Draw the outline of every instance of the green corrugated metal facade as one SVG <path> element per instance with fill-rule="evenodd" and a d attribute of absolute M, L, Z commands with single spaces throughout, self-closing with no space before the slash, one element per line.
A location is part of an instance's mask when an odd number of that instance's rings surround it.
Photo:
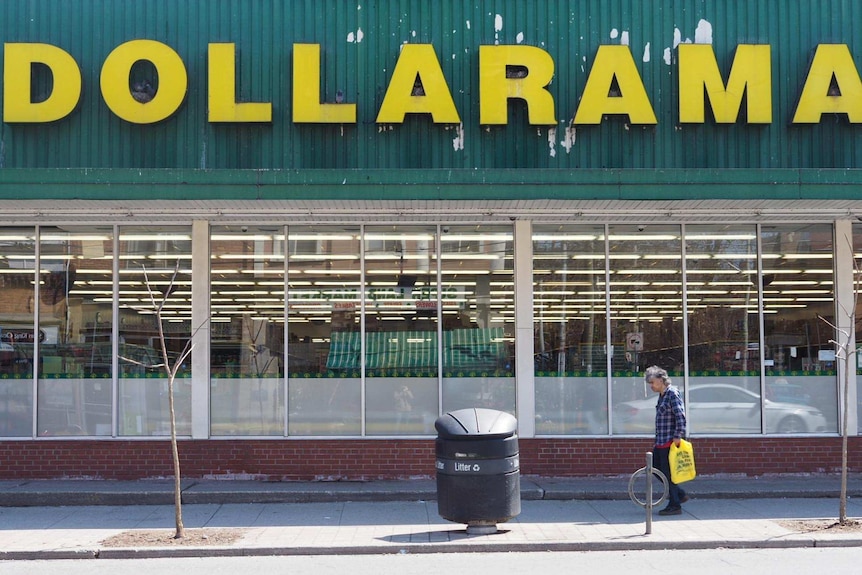
<path fill-rule="evenodd" d="M 651 169 L 737 168 L 754 169 L 859 168 L 862 164 L 862 146 L 856 144 L 862 128 L 838 116 L 824 116 L 819 125 L 790 124 L 814 51 L 819 44 L 846 44 L 856 59 L 862 58 L 862 3 L 855 0 L 477 0 L 473 1 L 357 0 L 6 0 L 0 3 L 0 37 L 3 43 L 49 43 L 69 52 L 81 68 L 83 87 L 80 104 L 68 117 L 49 124 L 3 124 L 0 128 L 0 164 L 4 168 L 120 168 L 330 170 L 488 169 L 515 168 L 520 170 Z M 773 122 L 766 125 L 716 125 L 709 117 L 704 125 L 680 125 L 675 43 L 710 39 L 725 79 L 738 44 L 770 44 L 772 52 Z M 153 125 L 135 125 L 119 119 L 108 109 L 99 91 L 99 74 L 105 58 L 116 46 L 133 39 L 152 39 L 172 47 L 183 60 L 190 80 L 184 104 L 172 117 Z M 479 122 L 479 46 L 498 44 L 539 46 L 554 58 L 555 74 L 549 89 L 555 100 L 557 127 L 529 126 L 524 106 L 512 103 L 507 126 L 482 126 Z M 579 126 L 567 141 L 565 131 L 575 113 L 598 46 L 628 43 L 659 122 L 654 126 L 635 126 L 615 117 L 595 126 Z M 432 44 L 463 123 L 463 149 L 456 126 L 434 124 L 428 115 L 408 117 L 403 124 L 379 125 L 374 121 L 404 43 Z M 340 90 L 346 101 L 358 104 L 355 125 L 294 124 L 291 109 L 293 44 L 320 44 L 323 101 L 333 102 Z M 237 45 L 237 101 L 272 102 L 273 122 L 260 124 L 212 124 L 207 121 L 207 44 L 227 42 Z"/>

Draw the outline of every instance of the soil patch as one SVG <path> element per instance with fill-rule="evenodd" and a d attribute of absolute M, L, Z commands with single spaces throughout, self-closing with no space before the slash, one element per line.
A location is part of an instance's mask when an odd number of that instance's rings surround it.
<path fill-rule="evenodd" d="M 202 528 L 198 529 L 184 529 L 184 538 L 178 539 L 174 537 L 175 529 L 145 530 L 136 530 L 126 531 L 110 537 L 101 542 L 101 546 L 117 548 L 154 547 L 213 546 L 224 546 L 231 545 L 242 537 L 246 530 L 234 528 Z"/>
<path fill-rule="evenodd" d="M 806 533 L 822 531 L 827 531 L 837 533 L 858 533 L 862 532 L 862 521 L 853 519 L 848 519 L 843 525 L 834 519 L 825 519 L 815 520 L 810 519 L 806 520 L 787 520 L 779 521 L 780 525 L 791 530 Z"/>

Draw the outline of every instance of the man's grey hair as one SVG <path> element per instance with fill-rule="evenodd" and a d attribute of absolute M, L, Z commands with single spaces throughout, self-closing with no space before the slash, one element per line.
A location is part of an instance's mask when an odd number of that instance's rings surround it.
<path fill-rule="evenodd" d="M 653 379 L 661 379 L 665 385 L 671 385 L 671 380 L 666 370 L 657 366 L 651 366 L 646 368 L 644 376 L 645 381 L 648 382 Z"/>

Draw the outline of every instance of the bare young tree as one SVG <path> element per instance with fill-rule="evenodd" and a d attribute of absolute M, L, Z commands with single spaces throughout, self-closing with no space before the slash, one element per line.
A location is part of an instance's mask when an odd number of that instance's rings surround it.
<path fill-rule="evenodd" d="M 145 266 L 143 269 L 144 281 L 155 318 L 160 349 L 161 363 L 144 367 L 163 369 L 168 379 L 168 393 L 171 449 L 174 473 L 175 531 L 174 539 L 183 539 L 185 532 L 182 517 L 181 484 L 180 462 L 177 441 L 176 425 L 174 383 L 179 370 L 192 352 L 192 337 L 188 339 L 182 351 L 172 362 L 168 353 L 162 314 L 164 308 L 172 292 L 180 269 L 178 260 L 169 284 L 163 291 L 157 292 L 150 281 Z M 120 356 L 121 360 L 140 365 L 145 365 L 138 361 Z"/>
<path fill-rule="evenodd" d="M 842 453 L 839 505 L 839 524 L 844 525 L 848 524 L 847 511 L 848 443 L 849 394 L 851 378 L 851 361 L 856 350 L 852 343 L 850 330 L 841 327 L 818 315 L 819 318 L 832 328 L 837 335 L 835 339 L 828 340 L 836 349 L 836 359 L 841 362 L 843 378 L 842 387 L 843 410 L 842 425 Z M 853 291 L 852 308 L 848 309 L 842 302 L 840 312 L 849 320 L 847 325 L 856 326 L 856 313 L 859 297 L 859 290 L 858 283 L 860 275 L 859 265 L 853 256 Z M 850 239 L 845 237 L 846 242 L 850 243 Z M 852 372 L 855 376 L 855 368 Z"/>

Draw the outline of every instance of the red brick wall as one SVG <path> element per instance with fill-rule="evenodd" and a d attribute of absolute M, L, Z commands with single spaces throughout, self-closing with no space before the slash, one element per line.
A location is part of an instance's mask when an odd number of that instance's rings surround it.
<path fill-rule="evenodd" d="M 240 440 L 180 441 L 182 475 L 187 478 L 219 477 L 282 480 L 396 479 L 434 476 L 434 440 Z M 173 473 L 168 441 L 85 440 L 75 441 L 53 441 L 0 441 L 0 479 L 94 478 L 105 479 L 133 479 L 171 477 Z M 694 439 L 698 474 L 737 473 L 759 475 L 772 473 L 837 472 L 841 464 L 841 438 L 808 438 Z M 652 448 L 650 440 L 610 439 L 522 439 L 519 443 L 522 475 L 555 476 L 626 475 L 643 465 L 646 452 Z M 862 472 L 862 436 L 850 438 L 849 467 L 854 472 Z"/>

